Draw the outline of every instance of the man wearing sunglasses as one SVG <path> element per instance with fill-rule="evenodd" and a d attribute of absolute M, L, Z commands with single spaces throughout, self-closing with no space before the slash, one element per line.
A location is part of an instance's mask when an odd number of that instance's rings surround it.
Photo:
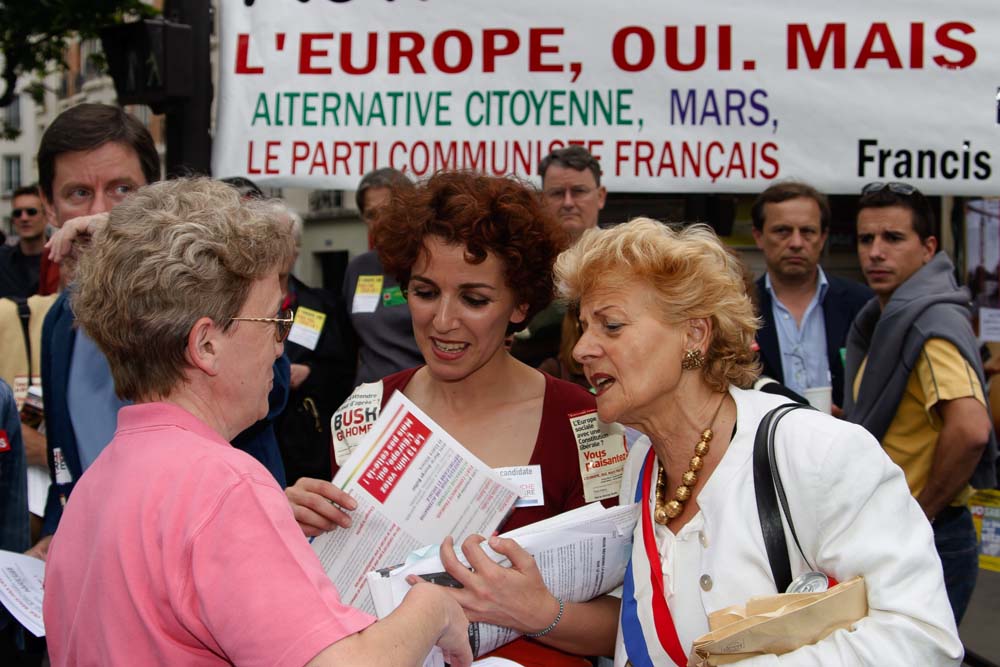
<path fill-rule="evenodd" d="M 7 297 L 26 298 L 38 292 L 39 266 L 45 242 L 46 221 L 43 212 L 37 186 L 32 185 L 19 188 L 13 192 L 12 202 L 11 223 L 18 236 L 18 244 L 11 246 L 0 246 L 0 298 Z"/>
<path fill-rule="evenodd" d="M 880 441 L 888 456 L 904 470 L 910 490 L 933 525 L 935 541 L 943 566 L 947 592 L 957 623 L 961 621 L 975 585 L 978 568 L 976 535 L 967 502 L 974 488 L 993 488 L 996 484 L 997 443 L 986 406 L 984 375 L 977 342 L 969 320 L 969 291 L 955 282 L 953 264 L 945 253 L 938 253 L 934 213 L 926 197 L 910 184 L 877 182 L 865 186 L 857 208 L 857 249 L 862 270 L 876 297 L 864 307 L 853 322 L 847 341 L 845 396 L 846 418 L 867 428 Z"/>

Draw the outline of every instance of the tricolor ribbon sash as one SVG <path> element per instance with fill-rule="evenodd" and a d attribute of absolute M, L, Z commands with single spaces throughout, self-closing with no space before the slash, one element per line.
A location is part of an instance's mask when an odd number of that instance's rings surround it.
<path fill-rule="evenodd" d="M 628 659 L 634 667 L 650 667 L 673 664 L 677 667 L 686 667 L 687 657 L 681 646 L 667 602 L 663 584 L 662 567 L 656 544 L 649 503 L 655 457 L 652 447 L 647 454 L 635 493 L 635 501 L 641 504 L 641 518 L 635 529 L 631 557 L 624 579 L 621 618 L 623 639 Z"/>

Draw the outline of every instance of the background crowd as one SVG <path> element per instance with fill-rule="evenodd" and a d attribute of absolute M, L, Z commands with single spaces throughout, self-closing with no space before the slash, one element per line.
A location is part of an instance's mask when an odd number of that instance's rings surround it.
<path fill-rule="evenodd" d="M 708 227 L 639 219 L 602 231 L 598 222 L 607 197 L 599 162 L 579 146 L 557 150 L 539 162 L 540 192 L 511 179 L 443 172 L 417 184 L 392 169 L 373 170 L 357 186 L 357 205 L 368 227 L 371 250 L 350 261 L 340 295 L 307 285 L 291 274 L 301 246 L 302 218 L 245 179 L 160 181 L 159 157 L 147 129 L 116 106 L 85 104 L 65 110 L 47 129 L 38 150 L 39 183 L 13 193 L 16 238 L 0 251 L 0 547 L 47 560 L 46 619 L 53 665 L 167 661 L 176 664 L 333 664 L 345 656 L 379 655 L 378 664 L 409 664 L 437 643 L 461 666 L 471 657 L 463 643 L 466 618 L 506 624 L 552 650 L 551 664 L 572 654 L 614 656 L 615 665 L 683 663 L 694 639 L 708 630 L 706 614 L 757 595 L 781 592 L 759 534 L 750 461 L 756 427 L 770 409 L 794 399 L 821 408 L 789 416 L 775 441 L 801 541 L 792 574 L 818 569 L 839 581 L 865 576 L 870 612 L 856 627 L 789 655 L 792 664 L 957 664 L 963 652 L 955 630 L 969 604 L 978 571 L 977 540 L 967 502 L 975 489 L 996 487 L 997 448 L 983 359 L 969 316 L 969 297 L 939 241 L 938 222 L 926 197 L 904 182 L 865 185 L 856 214 L 858 260 L 867 285 L 828 275 L 819 264 L 832 216 L 826 196 L 804 182 L 780 181 L 760 194 L 752 208 L 753 236 L 767 267 L 757 281 Z M 569 415 L 596 408 L 602 420 L 629 426 L 631 450 L 620 494 L 597 501 L 645 504 L 622 597 L 571 604 L 550 595 L 516 544 L 490 541 L 515 567 L 466 570 L 447 552 L 444 562 L 466 588 L 457 594 L 420 584 L 397 613 L 379 623 L 342 605 L 302 536 L 350 525 L 353 501 L 329 482 L 337 468 L 331 419 L 356 388 L 376 382 L 383 402 L 400 390 L 494 469 L 538 466 L 545 504 L 514 510 L 503 529 L 522 526 L 586 503 Z M 0 611 L 0 656 L 5 664 L 38 664 L 47 649 Z M 125 610 L 133 627 L 108 627 L 107 619 Z M 63 229 L 49 252 L 45 247 L 48 226 Z M 236 567 L 243 549 L 254 552 L 256 564 Z M 479 563 L 479 543 L 461 545 Z M 674 633 L 663 640 L 664 612 Z"/>

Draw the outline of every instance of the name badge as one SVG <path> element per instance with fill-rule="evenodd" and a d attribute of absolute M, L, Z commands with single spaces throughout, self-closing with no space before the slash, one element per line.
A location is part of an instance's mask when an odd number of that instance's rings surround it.
<path fill-rule="evenodd" d="M 514 484 L 519 488 L 519 497 L 514 506 L 514 508 L 544 506 L 544 500 L 541 467 L 540 465 L 528 465 L 496 468 L 494 469 L 500 476 Z"/>
<path fill-rule="evenodd" d="M 374 313 L 380 301 L 384 278 L 382 275 L 359 275 L 352 304 L 352 313 Z"/>
<path fill-rule="evenodd" d="M 389 307 L 407 304 L 406 300 L 399 286 L 392 286 L 390 287 L 386 287 L 382 292 L 382 303 L 384 307 Z"/>
<path fill-rule="evenodd" d="M 21 409 L 28 395 L 29 387 L 33 385 L 40 388 L 41 383 L 41 379 L 39 375 L 35 375 L 30 378 L 30 382 L 27 374 L 17 374 L 13 379 L 13 383 L 11 387 L 13 392 L 16 405 L 19 411 Z"/>
<path fill-rule="evenodd" d="M 310 350 L 315 351 L 327 314 L 303 307 L 299 307 L 296 311 L 293 324 L 288 336 L 288 340 Z"/>
<path fill-rule="evenodd" d="M 570 414 L 569 419 L 578 449 L 580 470 L 584 491 L 585 501 L 590 502 L 619 496 L 624 467 L 628 452 L 625 429 L 619 423 L 605 424 L 598 419 L 596 409 Z"/>
<path fill-rule="evenodd" d="M 53 449 L 53 465 L 55 472 L 55 482 L 58 484 L 67 484 L 73 481 L 72 475 L 69 470 L 62 452 L 61 448 L 57 447 Z"/>

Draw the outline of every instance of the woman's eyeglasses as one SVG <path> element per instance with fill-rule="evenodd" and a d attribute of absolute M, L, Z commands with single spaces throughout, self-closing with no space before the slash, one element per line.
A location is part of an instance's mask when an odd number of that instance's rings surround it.
<path fill-rule="evenodd" d="M 903 196 L 912 196 L 917 192 L 917 188 L 909 184 L 900 182 L 871 182 L 864 186 L 861 192 L 865 195 L 875 193 L 887 189 L 891 192 Z"/>
<path fill-rule="evenodd" d="M 277 318 L 263 318 L 237 317 L 231 318 L 231 321 L 240 321 L 257 322 L 274 323 L 276 328 L 275 333 L 276 342 L 283 342 L 289 334 L 294 321 L 294 317 L 291 309 L 283 309 Z"/>

